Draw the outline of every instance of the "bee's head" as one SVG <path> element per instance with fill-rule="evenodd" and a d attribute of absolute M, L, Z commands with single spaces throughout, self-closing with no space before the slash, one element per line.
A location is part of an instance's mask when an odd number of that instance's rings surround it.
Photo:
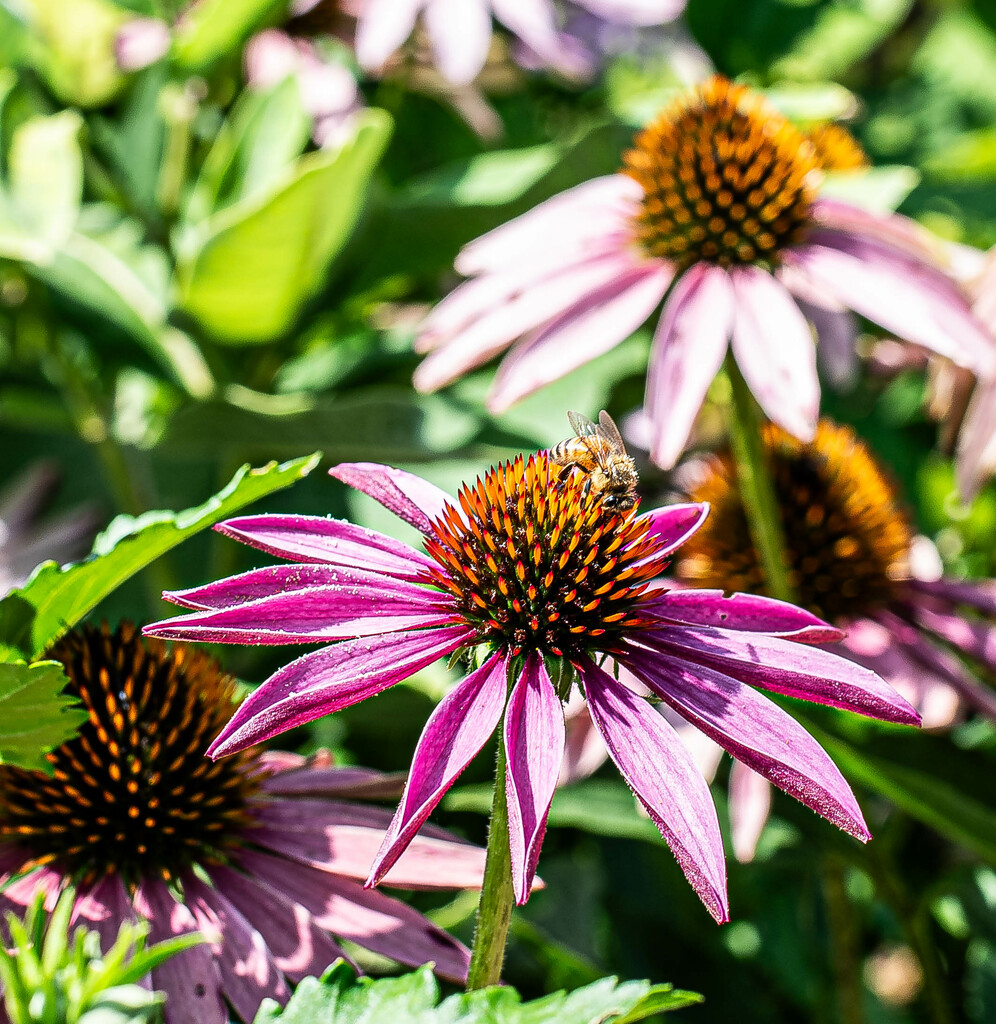
<path fill-rule="evenodd" d="M 636 497 L 630 490 L 626 489 L 617 492 L 609 491 L 604 494 L 601 500 L 603 507 L 612 511 L 622 512 L 627 511 L 635 505 L 636 501 Z"/>

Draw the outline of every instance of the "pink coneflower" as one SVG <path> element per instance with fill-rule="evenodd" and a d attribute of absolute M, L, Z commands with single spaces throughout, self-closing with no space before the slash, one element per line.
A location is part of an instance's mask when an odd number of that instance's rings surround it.
<path fill-rule="evenodd" d="M 835 650 L 878 673 L 917 708 L 926 727 L 944 728 L 970 710 L 996 721 L 996 690 L 980 681 L 965 660 L 991 675 L 996 671 L 996 580 L 952 581 L 921 569 L 916 537 L 891 482 L 852 430 L 822 419 L 813 442 L 805 445 L 770 424 L 763 435 L 781 511 L 790 581 L 803 607 L 847 632 Z M 711 503 L 712 516 L 683 547 L 674 573 L 682 584 L 763 595 L 766 580 L 748 528 L 731 457 L 717 456 L 704 461 L 687 493 L 694 499 Z M 770 790 L 754 775 L 735 764 L 730 780 L 734 846 L 740 859 L 751 858 L 770 803 Z M 573 742 L 580 748 L 585 741 L 583 721 Z M 584 764 L 591 771 L 595 756 L 589 752 Z"/>
<path fill-rule="evenodd" d="M 719 922 L 728 919 L 724 851 L 710 791 L 671 727 L 652 705 L 599 666 L 607 654 L 631 671 L 650 691 L 718 743 L 836 825 L 864 841 L 870 836 L 848 785 L 820 746 L 785 712 L 753 686 L 900 722 L 918 722 L 915 710 L 872 672 L 808 644 L 840 640 L 841 634 L 806 611 L 763 598 L 647 591 L 677 549 L 701 526 L 709 509 L 699 504 L 669 506 L 643 514 L 613 510 L 588 488 L 584 474 L 561 471 L 543 452 L 498 466 L 453 498 L 417 476 L 374 463 L 342 464 L 332 474 L 371 496 L 423 533 L 425 552 L 347 522 L 299 516 L 267 515 L 234 519 L 218 527 L 225 534 L 297 563 L 261 569 L 167 597 L 198 611 L 146 628 L 161 637 L 259 644 L 326 643 L 276 672 L 244 702 L 211 749 L 213 756 L 227 754 L 377 694 L 440 658 L 467 651 L 473 669 L 434 710 L 417 745 L 403 798 L 367 882 L 380 882 L 460 773 L 502 723 L 514 896 L 520 904 L 528 898 L 565 745 L 563 705 L 577 685 L 610 755 L 661 831 L 702 901 Z"/>
<path fill-rule="evenodd" d="M 766 415 L 801 440 L 812 439 L 820 405 L 812 326 L 816 328 L 824 358 L 837 365 L 847 363 L 853 338 L 851 311 L 975 370 L 991 364 L 993 345 L 974 320 L 961 294 L 935 266 L 921 230 L 903 217 L 875 215 L 818 195 L 820 176 L 815 145 L 753 91 L 716 76 L 676 100 L 634 141 L 623 172 L 584 183 L 467 245 L 457 258 L 456 269 L 472 278 L 447 296 L 423 323 L 417 347 L 430 354 L 415 374 L 418 389 L 436 390 L 516 343 L 500 367 L 488 405 L 497 412 L 620 343 L 650 317 L 667 294 L 650 357 L 645 406 L 654 428 L 652 457 L 669 468 L 680 454 L 705 395 L 729 349 Z"/>
<path fill-rule="evenodd" d="M 294 754 L 247 752 L 215 764 L 204 753 L 231 711 L 234 681 L 199 651 L 143 640 L 131 626 L 114 631 L 86 628 L 68 635 L 55 650 L 90 717 L 78 736 L 49 754 L 53 775 L 3 766 L 0 770 L 0 881 L 21 875 L 0 894 L 0 906 L 22 913 L 40 890 L 52 899 L 67 880 L 79 886 L 73 920 L 98 930 L 106 951 L 124 919 L 148 918 L 152 942 L 198 929 L 210 942 L 181 953 L 151 973 L 151 986 L 167 993 L 165 1024 L 228 1024 L 228 1003 L 237 1019 L 251 1023 L 265 996 L 286 1003 L 290 982 L 319 973 L 344 953 L 339 941 L 344 939 L 412 966 L 433 960 L 440 975 L 462 981 L 470 956 L 464 947 L 401 901 L 364 889 L 361 880 L 384 835 L 391 813 L 358 801 L 397 793 L 396 781 L 363 769 L 331 767 L 327 758 L 308 761 Z M 436 833 L 419 838 L 386 881 L 407 888 L 448 889 L 480 885 L 484 852 Z"/>

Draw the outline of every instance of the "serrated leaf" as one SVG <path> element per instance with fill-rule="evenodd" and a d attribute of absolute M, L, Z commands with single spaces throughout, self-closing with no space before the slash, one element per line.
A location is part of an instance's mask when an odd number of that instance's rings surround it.
<path fill-rule="evenodd" d="M 318 463 L 320 456 L 316 454 L 278 465 L 274 462 L 255 470 L 247 465 L 240 468 L 227 486 L 202 505 L 177 513 L 170 511 L 152 511 L 138 517 L 118 516 L 95 542 L 90 558 L 66 567 L 48 561 L 37 568 L 29 581 L 0 602 L 0 641 L 23 653 L 22 657 L 37 657 L 67 630 L 78 622 L 115 588 L 174 546 L 254 501 L 283 488 L 308 474 Z"/>
<path fill-rule="evenodd" d="M 615 977 L 607 977 L 569 993 L 559 992 L 524 1004 L 511 986 L 499 986 L 451 996 L 439 1003 L 439 988 L 428 966 L 400 977 L 382 979 L 358 978 L 349 966 L 339 961 L 320 979 L 304 979 L 284 1010 L 269 1000 L 264 1003 L 253 1024 L 429 1024 L 623 1024 L 702 1001 L 698 994 L 678 991 L 667 985 L 651 987 L 646 981 L 619 982 Z"/>
<path fill-rule="evenodd" d="M 87 718 L 86 712 L 78 708 L 74 698 L 63 694 L 63 690 L 68 681 L 59 662 L 48 661 L 29 664 L 20 661 L 0 664 L 0 763 L 11 764 L 30 769 L 46 768 L 45 753 L 69 739 Z"/>

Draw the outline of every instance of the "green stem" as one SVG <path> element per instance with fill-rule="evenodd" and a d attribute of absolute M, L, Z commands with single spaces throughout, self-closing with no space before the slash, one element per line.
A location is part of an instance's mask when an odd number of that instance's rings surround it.
<path fill-rule="evenodd" d="M 514 900 L 509 842 L 507 806 L 505 785 L 506 759 L 500 728 L 494 792 L 487 847 L 485 870 L 478 911 L 466 989 L 473 990 L 497 984 L 500 980 Z"/>
<path fill-rule="evenodd" d="M 729 355 L 726 361 L 726 371 L 731 391 L 729 430 L 741 498 L 752 538 L 758 553 L 765 578 L 766 590 L 772 597 L 795 603 L 795 596 L 783 555 L 786 549 L 779 506 L 761 437 L 761 418 L 758 406 L 733 358 Z"/>
<path fill-rule="evenodd" d="M 861 962 L 858 929 L 853 910 L 850 905 L 845 887 L 844 865 L 838 857 L 830 854 L 824 864 L 824 894 L 827 907 L 834 987 L 839 1021 L 843 1024 L 863 1024 L 865 1018 L 863 1008 L 864 994 L 860 971 Z"/>

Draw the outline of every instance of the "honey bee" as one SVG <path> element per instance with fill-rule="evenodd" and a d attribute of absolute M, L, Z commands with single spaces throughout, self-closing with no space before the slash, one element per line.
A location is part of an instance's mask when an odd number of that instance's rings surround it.
<path fill-rule="evenodd" d="M 600 499 L 602 505 L 609 510 L 624 512 L 632 508 L 637 502 L 636 489 L 638 478 L 634 460 L 628 455 L 618 428 L 607 412 L 602 410 L 597 424 L 575 411 L 568 411 L 568 418 L 576 436 L 562 441 L 549 451 L 550 462 L 565 469 L 582 473 L 585 477 L 584 493 Z"/>

